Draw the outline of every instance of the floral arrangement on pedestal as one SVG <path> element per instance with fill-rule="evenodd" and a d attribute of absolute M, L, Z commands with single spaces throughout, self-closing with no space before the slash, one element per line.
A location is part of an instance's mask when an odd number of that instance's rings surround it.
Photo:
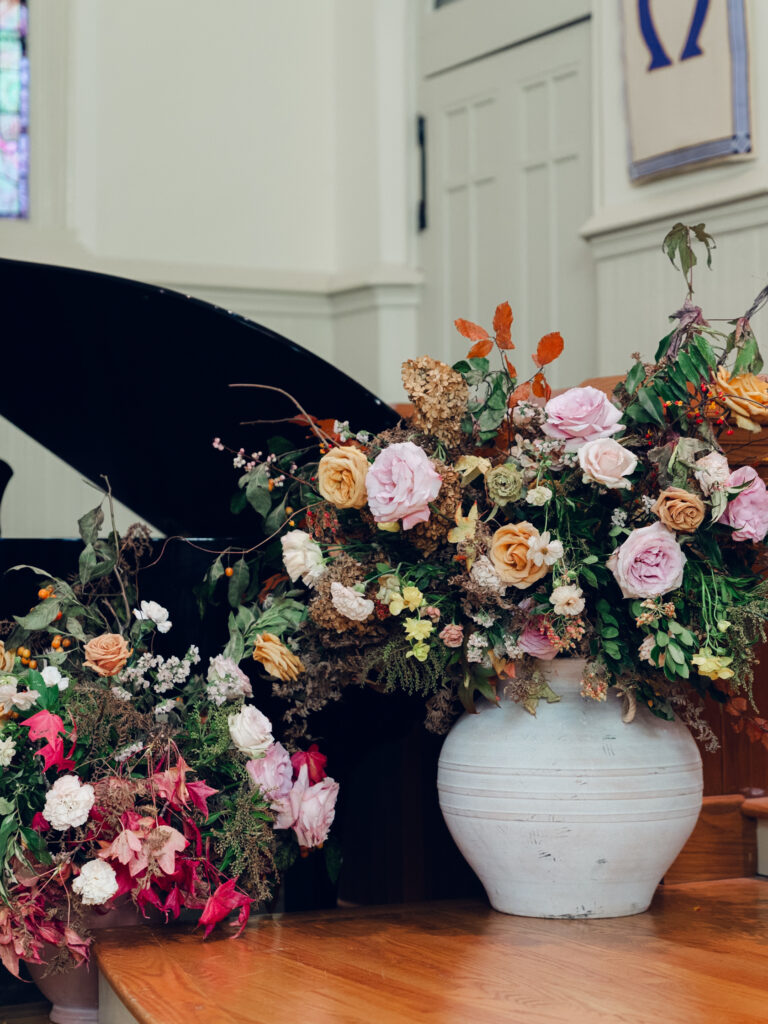
<path fill-rule="evenodd" d="M 218 437 L 213 446 L 229 453 L 241 474 L 235 508 L 250 506 L 262 517 L 267 538 L 233 568 L 245 578 L 259 573 L 264 583 L 258 600 L 246 601 L 231 617 L 230 653 L 237 658 L 251 655 L 276 679 L 274 691 L 288 700 L 288 735 L 308 735 L 308 715 L 338 698 L 351 682 L 425 696 L 428 728 L 443 734 L 462 708 L 472 711 L 478 693 L 495 702 L 501 691 L 535 714 L 538 700 L 557 701 L 537 666 L 560 655 L 587 656 L 581 695 L 592 702 L 623 696 L 627 721 L 640 701 L 663 719 L 679 715 L 708 747 L 717 742 L 701 711 L 705 694 L 725 705 L 736 726 L 768 745 L 768 723 L 757 715 L 751 692 L 755 645 L 765 638 L 768 586 L 760 573 L 768 522 L 768 492 L 754 466 L 731 467 L 720 443 L 740 428 L 758 432 L 768 420 L 768 386 L 750 320 L 767 295 L 723 331 L 708 323 L 692 299 L 693 244 L 715 245 L 703 227 L 678 224 L 664 240 L 665 252 L 683 270 L 689 293 L 651 363 L 636 359 L 612 396 L 587 385 L 552 395 L 544 370 L 564 349 L 559 332 L 540 339 L 527 380 L 511 363 L 513 313 L 505 301 L 494 312 L 492 332 L 463 319 L 455 327 L 472 344 L 466 357 L 451 367 L 426 355 L 403 363 L 402 380 L 414 413 L 399 426 L 375 435 L 342 419 L 316 420 L 294 400 L 311 440 L 302 448 L 278 437 L 268 453 L 227 448 Z M 219 558 L 205 580 L 210 597 L 224 569 Z M 271 614 L 281 627 L 264 631 Z"/>
<path fill-rule="evenodd" d="M 301 852 L 325 843 L 333 817 L 338 785 L 325 773 L 325 757 L 315 748 L 290 754 L 273 736 L 271 722 L 253 705 L 250 679 L 226 653 L 213 656 L 204 670 L 196 646 L 168 658 L 155 652 L 155 639 L 173 628 L 169 611 L 153 601 L 138 600 L 139 568 L 151 549 L 145 527 L 132 527 L 123 539 L 114 531 L 101 539 L 101 505 L 79 521 L 83 547 L 77 579 L 67 582 L 35 569 L 40 579 L 37 605 L 10 625 L 0 646 L 0 961 L 16 975 L 20 960 L 52 967 L 81 964 L 88 958 L 88 911 L 107 912 L 119 902 L 131 901 L 139 911 L 173 919 L 191 910 L 207 936 L 216 924 L 236 912 L 239 935 L 255 901 L 269 900 L 280 869 Z"/>

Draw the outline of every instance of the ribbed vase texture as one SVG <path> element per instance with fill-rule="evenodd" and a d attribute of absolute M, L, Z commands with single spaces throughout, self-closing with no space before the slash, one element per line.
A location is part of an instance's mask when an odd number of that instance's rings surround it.
<path fill-rule="evenodd" d="M 560 702 L 540 701 L 535 718 L 514 702 L 504 699 L 500 708 L 483 701 L 478 714 L 462 716 L 447 736 L 439 759 L 438 786 L 441 810 L 458 848 L 483 883 L 492 906 L 501 912 L 534 917 L 614 917 L 640 913 L 648 907 L 656 887 L 690 836 L 700 812 L 702 796 L 702 763 L 696 743 L 683 723 L 662 721 L 639 705 L 633 723 L 621 721 L 622 703 L 610 690 L 606 703 L 583 699 L 579 693 L 585 660 L 573 658 L 538 664 Z"/>

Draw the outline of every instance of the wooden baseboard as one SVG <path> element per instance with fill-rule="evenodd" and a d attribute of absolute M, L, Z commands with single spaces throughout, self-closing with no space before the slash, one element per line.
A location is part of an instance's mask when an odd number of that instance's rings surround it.
<path fill-rule="evenodd" d="M 758 801 L 746 801 L 748 810 L 744 810 L 745 796 L 738 794 L 721 796 L 705 797 L 698 822 L 688 842 L 665 876 L 664 882 L 668 884 L 754 876 L 757 870 L 757 850 L 756 819 L 748 813 L 749 805 Z"/>

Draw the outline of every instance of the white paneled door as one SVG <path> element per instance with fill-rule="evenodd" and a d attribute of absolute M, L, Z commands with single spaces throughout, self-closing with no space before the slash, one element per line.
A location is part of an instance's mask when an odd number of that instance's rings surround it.
<path fill-rule="evenodd" d="M 558 329 L 566 340 L 566 351 L 549 375 L 555 387 L 575 383 L 590 375 L 596 366 L 594 269 L 588 245 L 578 234 L 591 213 L 590 21 L 583 21 L 422 78 L 420 99 L 426 122 L 426 226 L 420 236 L 425 285 L 421 327 L 421 348 L 451 363 L 466 353 L 466 344 L 452 326 L 457 316 L 475 320 L 489 328 L 496 303 L 508 298 L 514 313 L 513 335 L 519 371 L 533 371 L 530 355 L 542 335 Z"/>

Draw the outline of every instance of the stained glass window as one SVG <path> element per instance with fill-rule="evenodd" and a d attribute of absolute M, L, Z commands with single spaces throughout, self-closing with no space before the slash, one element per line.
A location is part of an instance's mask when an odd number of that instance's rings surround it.
<path fill-rule="evenodd" d="M 27 55 L 27 0 L 0 0 L 0 217 L 25 218 L 28 214 L 28 171 L 29 155 L 28 132 L 29 94 L 29 69 Z"/>

